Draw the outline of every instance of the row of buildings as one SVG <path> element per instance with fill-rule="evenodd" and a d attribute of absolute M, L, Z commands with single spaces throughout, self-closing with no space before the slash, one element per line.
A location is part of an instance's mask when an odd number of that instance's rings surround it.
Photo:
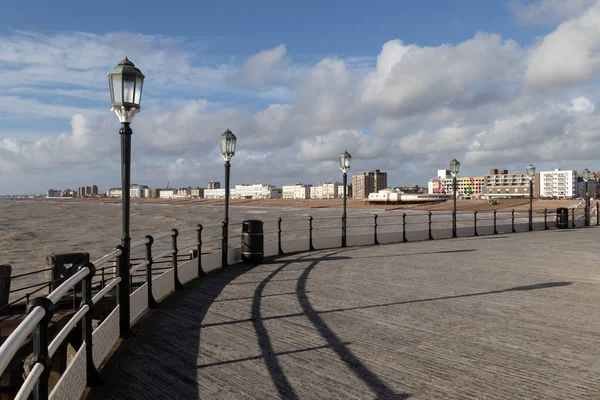
<path fill-rule="evenodd" d="M 469 198 L 521 197 L 530 197 L 530 181 L 526 172 L 519 172 L 511 173 L 504 169 L 491 169 L 488 175 L 476 177 L 457 177 L 457 196 Z M 551 171 L 541 171 L 536 173 L 533 180 L 533 196 L 537 198 L 558 199 L 585 197 L 585 183 L 575 170 L 565 170 L 555 169 Z M 453 194 L 451 173 L 447 170 L 438 170 L 437 177 L 428 182 L 428 194 Z M 588 193 L 595 198 L 599 188 L 597 179 L 588 181 Z"/>
<path fill-rule="evenodd" d="M 47 197 L 51 198 L 68 197 L 77 197 L 81 198 L 88 197 L 99 197 L 101 196 L 98 191 L 98 185 L 92 185 L 90 186 L 79 186 L 76 190 L 66 189 L 58 189 L 60 190 L 52 189 L 47 189 Z"/>
<path fill-rule="evenodd" d="M 325 182 L 317 185 L 298 183 L 284 185 L 280 188 L 266 184 L 239 184 L 230 189 L 230 198 L 239 199 L 265 199 L 276 198 L 301 200 L 308 199 L 339 199 L 343 198 L 344 188 L 343 183 L 337 182 Z M 194 198 L 219 199 L 225 197 L 225 188 L 222 188 L 219 181 L 209 181 L 206 188 L 195 187 L 177 188 L 152 188 L 142 184 L 132 184 L 130 188 L 130 198 L 159 198 L 163 199 Z M 377 169 L 367 172 L 360 172 L 352 177 L 352 183 L 347 185 L 346 190 L 347 198 L 367 199 L 371 193 L 376 193 L 381 190 L 387 188 L 387 173 Z M 74 191 L 69 189 L 61 190 L 48 189 L 47 197 L 86 197 L 105 196 L 111 198 L 121 198 L 121 188 L 109 188 L 105 194 L 98 194 L 98 188 L 95 184 L 91 186 L 83 186 Z"/>
<path fill-rule="evenodd" d="M 230 189 L 230 198 L 239 199 L 269 199 L 273 198 L 296 199 L 333 199 L 342 197 L 343 189 L 343 184 L 337 183 L 323 183 L 317 186 L 302 184 L 285 185 L 281 188 L 265 184 L 239 184 Z M 196 187 L 178 188 L 150 188 L 145 185 L 133 184 L 130 189 L 130 198 L 157 198 L 166 199 L 189 198 L 221 199 L 225 197 L 225 188 L 221 188 L 219 182 L 210 181 L 207 188 Z M 106 197 L 121 198 L 121 188 L 111 188 L 106 193 Z M 349 196 L 351 194 L 350 185 L 347 188 Z"/>

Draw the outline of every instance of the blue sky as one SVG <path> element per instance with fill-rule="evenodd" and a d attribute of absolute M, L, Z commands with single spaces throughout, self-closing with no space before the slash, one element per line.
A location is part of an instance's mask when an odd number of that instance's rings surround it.
<path fill-rule="evenodd" d="M 461 159 L 465 174 L 483 174 L 491 167 L 518 169 L 532 161 L 542 168 L 600 169 L 593 165 L 597 157 L 588 144 L 594 143 L 597 118 L 595 82 L 600 74 L 596 59 L 600 38 L 594 27 L 600 20 L 600 7 L 595 0 L 479 1 L 416 1 L 232 1 L 206 2 L 182 1 L 171 4 L 156 1 L 104 2 L 58 1 L 6 2 L 0 21 L 0 194 L 45 191 L 48 187 L 61 188 L 96 183 L 103 189 L 118 185 L 118 122 L 109 110 L 106 72 L 126 54 L 147 74 L 142 111 L 134 121 L 134 181 L 160 187 L 168 181 L 183 186 L 201 186 L 222 174 L 215 138 L 228 127 L 240 137 L 236 161 L 241 167 L 232 176 L 234 183 L 253 182 L 280 184 L 291 182 L 316 183 L 338 179 L 334 160 L 346 148 L 353 153 L 356 171 L 378 168 L 388 170 L 390 184 L 423 184 L 454 157 Z"/>

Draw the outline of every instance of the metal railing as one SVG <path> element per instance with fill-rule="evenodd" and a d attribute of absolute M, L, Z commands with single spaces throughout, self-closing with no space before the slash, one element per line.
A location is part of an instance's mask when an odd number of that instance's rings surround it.
<path fill-rule="evenodd" d="M 118 337 L 127 338 L 136 317 L 132 318 L 131 299 L 147 291 L 141 307 L 136 309 L 136 316 L 145 310 L 158 307 L 160 298 L 155 298 L 154 284 L 162 284 L 162 297 L 168 295 L 169 291 L 183 289 L 180 267 L 186 267 L 186 282 L 194 277 L 206 275 L 202 262 L 203 257 L 223 251 L 229 252 L 234 246 L 227 249 L 213 247 L 214 252 L 202 253 L 203 245 L 210 242 L 218 242 L 223 238 L 219 235 L 203 239 L 206 227 L 221 233 L 222 224 L 205 227 L 198 225 L 147 236 L 130 244 L 132 249 L 144 250 L 142 256 L 131 259 L 132 263 L 126 271 L 112 271 L 122 255 L 120 245 L 113 251 L 94 261 L 81 264 L 77 272 L 65 280 L 48 295 L 31 299 L 27 305 L 27 315 L 0 346 L 0 376 L 6 371 L 17 352 L 32 334 L 33 356 L 29 373 L 14 398 L 26 399 L 33 393 L 34 399 L 45 399 L 53 394 L 49 390 L 49 378 L 52 358 L 73 330 L 81 323 L 81 346 L 78 351 L 85 352 L 86 386 L 93 387 L 102 384 L 93 355 L 93 308 L 103 299 L 123 285 L 127 288 L 128 296 L 117 296 L 117 307 L 119 312 Z M 263 232 L 277 248 L 274 254 L 283 255 L 286 243 L 295 240 L 309 241 L 302 251 L 314 250 L 318 239 L 341 237 L 344 223 L 352 236 L 363 236 L 363 244 L 379 244 L 383 235 L 395 235 L 385 242 L 407 242 L 409 232 L 414 240 L 429 240 L 452 237 L 451 228 L 454 212 L 414 212 L 399 214 L 349 214 L 344 222 L 338 217 L 315 218 L 311 215 L 301 218 L 278 219 L 264 222 L 276 226 Z M 457 212 L 458 237 L 526 231 L 531 219 L 535 230 L 545 230 L 559 225 L 558 210 L 545 210 L 532 213 L 516 210 Z M 75 290 L 81 285 L 81 300 L 68 320 L 50 341 L 48 329 L 60 300 Z M 591 224 L 585 210 L 571 209 L 569 225 L 561 228 L 574 228 Z M 169 238 L 171 242 L 157 246 L 157 240 Z M 596 225 L 600 225 L 600 214 L 596 205 Z M 160 263 L 168 263 L 169 267 L 155 266 Z M 94 280 L 102 271 L 101 281 Z M 137 283 L 138 289 L 132 290 Z"/>

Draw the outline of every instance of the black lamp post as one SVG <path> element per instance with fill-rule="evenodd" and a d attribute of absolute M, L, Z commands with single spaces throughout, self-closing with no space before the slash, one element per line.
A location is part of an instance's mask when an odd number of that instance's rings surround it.
<path fill-rule="evenodd" d="M 452 226 L 453 238 L 457 237 L 457 213 L 456 208 L 457 186 L 457 176 L 459 172 L 460 164 L 455 158 L 450 163 L 450 170 L 453 180 L 453 213 Z"/>
<path fill-rule="evenodd" d="M 130 175 L 131 153 L 131 142 L 132 130 L 130 125 L 134 116 L 140 111 L 140 107 L 144 77 L 143 73 L 131 62 L 126 58 L 110 71 L 108 76 L 111 96 L 111 110 L 115 112 L 121 123 L 121 128 L 119 132 L 121 139 L 121 168 L 122 226 L 122 236 L 121 241 L 122 253 L 118 260 L 117 273 L 121 280 L 118 286 L 117 295 L 117 300 L 120 307 L 120 337 L 127 337 L 131 335 L 130 326 L 130 234 Z"/>
<path fill-rule="evenodd" d="M 225 267 L 228 265 L 228 229 L 229 219 L 228 214 L 230 191 L 230 161 L 233 156 L 234 157 L 237 137 L 228 129 L 220 136 L 221 155 L 225 161 L 225 205 L 223 226 L 222 239 L 222 266 Z"/>
<path fill-rule="evenodd" d="M 529 212 L 529 231 L 533 231 L 533 213 L 532 209 L 533 197 L 533 180 L 535 176 L 536 167 L 531 164 L 530 163 L 527 167 L 527 175 L 529 179 L 529 195 L 530 199 Z"/>
<path fill-rule="evenodd" d="M 343 204 L 342 227 L 342 247 L 346 247 L 346 240 L 347 214 L 346 210 L 347 200 L 347 172 L 350 168 L 351 162 L 351 155 L 345 150 L 344 153 L 340 155 L 340 168 L 343 173 Z"/>
<path fill-rule="evenodd" d="M 590 211 L 589 202 L 588 187 L 588 183 L 590 176 L 590 172 L 586 167 L 583 172 L 583 179 L 585 183 L 585 226 L 589 226 L 590 222 Z"/>

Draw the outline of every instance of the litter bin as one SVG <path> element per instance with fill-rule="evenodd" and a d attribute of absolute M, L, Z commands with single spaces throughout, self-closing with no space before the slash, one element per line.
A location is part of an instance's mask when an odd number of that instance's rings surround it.
<path fill-rule="evenodd" d="M 569 212 L 568 208 L 557 208 L 557 228 L 560 229 L 568 229 L 569 217 Z"/>
<path fill-rule="evenodd" d="M 257 220 L 247 220 L 242 222 L 241 249 L 241 258 L 244 263 L 258 263 L 263 259 L 264 253 L 263 221 Z"/>

